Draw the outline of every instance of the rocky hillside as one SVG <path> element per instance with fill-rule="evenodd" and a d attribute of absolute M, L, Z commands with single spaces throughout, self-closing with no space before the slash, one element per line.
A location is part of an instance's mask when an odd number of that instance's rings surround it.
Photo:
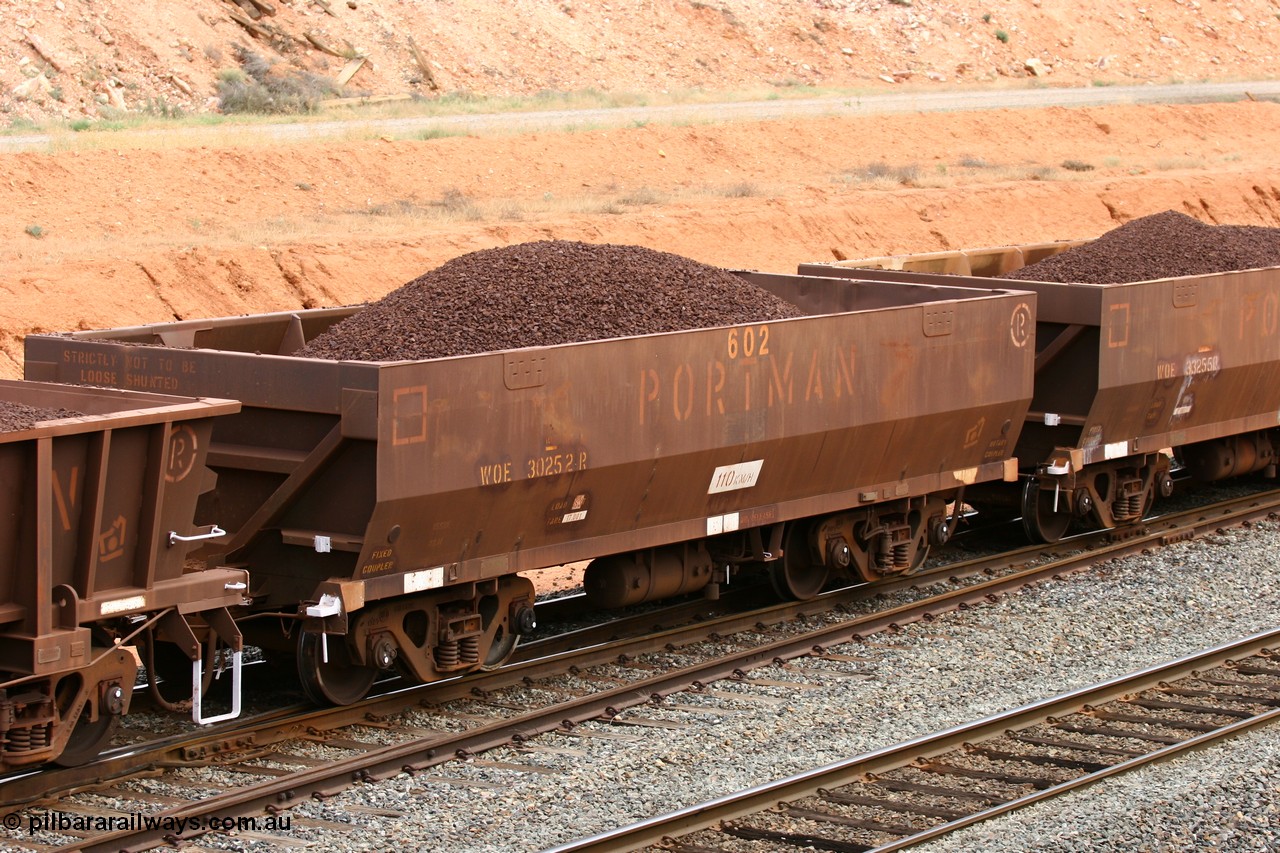
<path fill-rule="evenodd" d="M 236 79 L 265 83 L 265 93 L 245 105 L 262 112 L 342 96 L 458 97 L 596 91 L 623 100 L 638 93 L 738 90 L 756 95 L 801 86 L 884 88 L 899 85 L 977 85 L 1035 79 L 1046 85 L 1102 85 L 1201 79 L 1253 79 L 1271 75 L 1280 56 L 1280 6 L 1269 0 L 1089 0 L 1073 3 L 1009 0 L 534 0 L 517 3 L 460 0 L 0 0 L 0 129 L 51 119 L 116 118 L 126 112 L 214 112 Z"/>

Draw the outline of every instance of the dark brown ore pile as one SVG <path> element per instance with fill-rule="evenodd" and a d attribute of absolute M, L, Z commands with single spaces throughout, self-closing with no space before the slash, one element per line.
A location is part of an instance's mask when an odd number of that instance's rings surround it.
<path fill-rule="evenodd" d="M 720 269 L 678 256 L 633 246 L 557 241 L 541 241 L 475 252 L 450 261 L 408 283 L 318 336 L 297 352 L 298 356 L 343 360 L 414 360 L 779 319 L 803 316 L 797 307 Z"/>
<path fill-rule="evenodd" d="M 1109 284 L 1268 267 L 1280 265 L 1280 228 L 1254 226 L 1208 225 L 1177 211 L 1167 211 L 1130 221 L 1089 243 L 1003 275 L 999 278 L 1036 281 Z"/>
<path fill-rule="evenodd" d="M 41 408 L 14 402 L 0 400 L 0 433 L 11 432 L 28 429 L 41 421 L 58 419 L 77 416 L 81 413 L 60 409 Z"/>

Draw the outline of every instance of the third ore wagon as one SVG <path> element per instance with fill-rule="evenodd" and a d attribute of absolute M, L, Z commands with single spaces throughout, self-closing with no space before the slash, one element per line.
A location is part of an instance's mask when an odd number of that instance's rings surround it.
<path fill-rule="evenodd" d="M 1037 294 L 1034 399 L 1015 451 L 1022 471 L 1020 501 L 1003 496 L 1034 538 L 1050 542 L 1063 536 L 1073 521 L 1106 528 L 1137 524 L 1158 495 L 1168 496 L 1173 492 L 1172 466 L 1178 462 L 1196 479 L 1210 481 L 1256 472 L 1275 474 L 1280 415 L 1280 384 L 1275 381 L 1280 352 L 1280 269 L 1274 267 L 1108 284 L 1022 280 L 1001 282 Z M 837 265 L 805 264 L 802 272 L 911 284 L 928 284 L 985 289 L 998 282 L 993 277 L 1075 248 L 1081 243 L 1053 243 L 849 261 Z M 985 489 L 972 495 L 973 501 L 1001 502 L 999 491 Z"/>

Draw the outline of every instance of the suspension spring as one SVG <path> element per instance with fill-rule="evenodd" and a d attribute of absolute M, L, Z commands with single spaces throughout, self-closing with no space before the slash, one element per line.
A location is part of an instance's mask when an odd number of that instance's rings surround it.
<path fill-rule="evenodd" d="M 460 654 L 459 641 L 455 640 L 441 643 L 435 648 L 435 654 L 438 666 L 442 668 L 449 668 L 458 666 L 460 658 Z"/>
<path fill-rule="evenodd" d="M 893 548 L 893 564 L 895 569 L 906 569 L 910 567 L 911 542 L 896 543 Z"/>
<path fill-rule="evenodd" d="M 480 636 L 470 636 L 463 638 L 459 641 L 461 662 L 465 664 L 475 664 L 479 662 Z"/>
<path fill-rule="evenodd" d="M 27 752 L 33 750 L 33 732 L 32 728 L 26 727 L 10 729 L 8 733 L 8 752 L 13 753 Z"/>
<path fill-rule="evenodd" d="M 1116 500 L 1114 513 L 1117 519 L 1131 519 L 1140 516 L 1144 505 L 1144 494 L 1140 492 Z"/>

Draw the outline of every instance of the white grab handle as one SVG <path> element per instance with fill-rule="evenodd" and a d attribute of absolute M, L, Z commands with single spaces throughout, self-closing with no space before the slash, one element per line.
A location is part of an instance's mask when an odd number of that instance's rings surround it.
<path fill-rule="evenodd" d="M 188 542 L 204 540 L 216 538 L 227 535 L 227 531 L 221 529 L 218 525 L 214 524 L 210 532 L 188 536 L 179 535 L 176 531 L 169 531 L 168 543 L 170 547 L 179 542 Z"/>

